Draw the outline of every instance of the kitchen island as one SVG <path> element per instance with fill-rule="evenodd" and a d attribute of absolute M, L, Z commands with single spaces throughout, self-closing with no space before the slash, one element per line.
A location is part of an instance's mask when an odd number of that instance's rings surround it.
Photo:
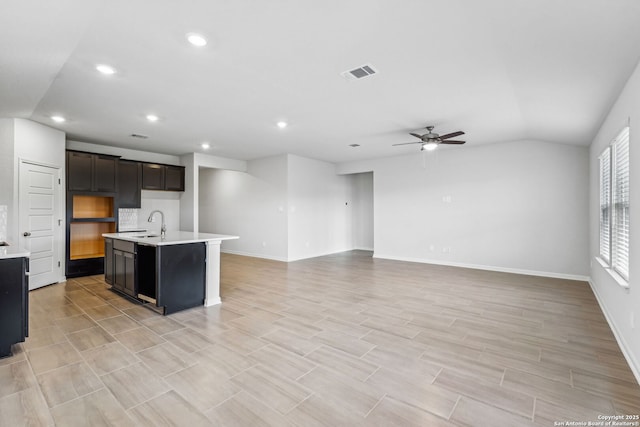
<path fill-rule="evenodd" d="M 154 304 L 164 315 L 199 305 L 209 306 L 220 304 L 220 247 L 223 240 L 237 239 L 237 236 L 179 231 L 168 231 L 165 236 L 155 233 L 105 233 L 105 281 L 111 285 L 114 290 L 134 298 Z"/>

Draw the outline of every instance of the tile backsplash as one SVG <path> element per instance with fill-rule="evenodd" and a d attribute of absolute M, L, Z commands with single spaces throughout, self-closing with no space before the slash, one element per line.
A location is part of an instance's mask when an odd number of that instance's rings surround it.
<path fill-rule="evenodd" d="M 6 241 L 7 239 L 7 229 L 8 213 L 8 209 L 7 205 L 0 205 L 0 241 Z"/>
<path fill-rule="evenodd" d="M 120 208 L 118 214 L 119 212 L 119 231 L 135 230 L 139 228 L 138 225 L 138 209 Z"/>

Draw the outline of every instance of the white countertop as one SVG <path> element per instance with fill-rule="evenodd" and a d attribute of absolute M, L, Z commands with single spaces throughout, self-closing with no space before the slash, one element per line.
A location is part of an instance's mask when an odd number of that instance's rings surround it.
<path fill-rule="evenodd" d="M 238 239 L 239 236 L 204 233 L 198 233 L 187 231 L 167 231 L 165 237 L 161 238 L 158 232 L 154 232 L 132 233 L 131 232 L 117 233 L 106 233 L 102 235 L 103 237 L 128 241 L 150 246 L 174 245 L 181 244 Z"/>
<path fill-rule="evenodd" d="M 25 257 L 30 257 L 30 252 L 25 250 L 21 247 L 9 245 L 10 246 L 0 246 L 0 259 L 16 258 Z"/>

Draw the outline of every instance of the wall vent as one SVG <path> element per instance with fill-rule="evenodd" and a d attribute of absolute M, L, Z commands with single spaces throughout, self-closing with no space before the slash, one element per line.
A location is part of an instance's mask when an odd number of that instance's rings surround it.
<path fill-rule="evenodd" d="M 355 144 L 349 144 L 350 147 L 355 148 L 361 146 L 358 144 L 353 143 Z"/>
<path fill-rule="evenodd" d="M 150 138 L 146 135 L 140 134 L 136 134 L 134 133 L 130 135 L 130 137 L 142 139 L 147 139 Z"/>
<path fill-rule="evenodd" d="M 366 64 L 351 70 L 345 71 L 340 74 L 347 78 L 355 80 L 364 78 L 379 73 L 371 64 Z"/>

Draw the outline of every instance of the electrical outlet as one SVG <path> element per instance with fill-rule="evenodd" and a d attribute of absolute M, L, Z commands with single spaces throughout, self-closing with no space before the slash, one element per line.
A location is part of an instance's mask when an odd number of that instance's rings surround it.
<path fill-rule="evenodd" d="M 445 203 L 451 203 L 452 201 L 452 197 L 449 195 L 447 195 L 442 197 L 442 201 Z"/>
<path fill-rule="evenodd" d="M 268 246 L 267 245 L 267 244 L 264 240 L 262 243 L 263 248 L 264 247 Z"/>
<path fill-rule="evenodd" d="M 435 250 L 435 244 L 434 246 L 433 244 L 429 246 L 429 250 L 432 252 L 436 251 Z"/>

